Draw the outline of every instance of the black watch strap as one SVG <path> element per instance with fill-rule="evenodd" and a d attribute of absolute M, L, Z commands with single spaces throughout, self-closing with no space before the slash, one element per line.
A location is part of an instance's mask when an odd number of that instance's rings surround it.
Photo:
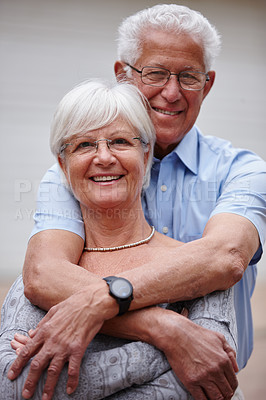
<path fill-rule="evenodd" d="M 115 298 L 119 306 L 119 311 L 118 316 L 122 315 L 127 312 L 133 299 L 133 289 L 132 285 L 127 279 L 113 276 L 109 276 L 102 279 L 107 282 L 107 283 L 109 287 L 109 292 L 111 296 Z M 126 286 L 127 291 L 126 289 L 127 294 L 125 295 L 122 290 L 121 295 L 120 292 L 116 290 L 117 286 L 116 281 L 117 281 L 123 285 L 124 283 Z"/>

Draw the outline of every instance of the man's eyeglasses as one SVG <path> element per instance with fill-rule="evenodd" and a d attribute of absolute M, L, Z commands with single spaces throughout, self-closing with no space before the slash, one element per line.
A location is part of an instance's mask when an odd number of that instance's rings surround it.
<path fill-rule="evenodd" d="M 61 155 L 67 147 L 72 146 L 71 149 L 70 154 L 80 155 L 88 153 L 93 154 L 97 152 L 100 142 L 105 142 L 109 150 L 114 153 L 121 152 L 132 149 L 137 146 L 136 140 L 140 141 L 144 145 L 148 145 L 139 137 L 130 138 L 126 137 L 119 137 L 111 139 L 104 139 L 94 140 L 89 138 L 81 137 L 83 138 L 78 138 L 74 140 L 70 143 L 66 143 L 61 146 L 60 151 Z"/>
<path fill-rule="evenodd" d="M 172 75 L 176 75 L 181 88 L 185 90 L 192 90 L 197 91 L 203 89 L 206 83 L 210 79 L 208 74 L 203 72 L 197 71 L 183 71 L 177 74 L 173 73 L 166 69 L 158 67 L 146 66 L 139 70 L 127 63 L 125 64 L 141 75 L 141 79 L 144 84 L 152 86 L 161 87 L 165 85 L 169 80 Z"/>

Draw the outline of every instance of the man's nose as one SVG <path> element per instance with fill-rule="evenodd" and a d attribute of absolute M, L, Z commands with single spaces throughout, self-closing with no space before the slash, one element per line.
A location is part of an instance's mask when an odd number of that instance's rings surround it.
<path fill-rule="evenodd" d="M 180 99 L 182 97 L 182 93 L 181 88 L 178 79 L 179 78 L 175 75 L 171 75 L 168 81 L 163 88 L 162 92 L 161 93 L 164 98 L 170 103 L 173 103 Z"/>

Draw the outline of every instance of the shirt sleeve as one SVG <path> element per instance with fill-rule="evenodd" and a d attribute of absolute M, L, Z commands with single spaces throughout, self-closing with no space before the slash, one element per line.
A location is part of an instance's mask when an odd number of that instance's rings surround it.
<path fill-rule="evenodd" d="M 71 191 L 64 182 L 63 175 L 58 164 L 54 164 L 45 174 L 40 184 L 38 191 L 36 209 L 34 216 L 34 226 L 30 236 L 31 237 L 39 232 L 50 229 L 58 229 L 70 231 L 80 236 L 84 239 L 85 238 L 84 225 L 79 203 L 74 197 Z"/>
<path fill-rule="evenodd" d="M 251 221 L 256 228 L 258 232 L 261 244 L 260 248 L 254 256 L 251 264 L 258 262 L 262 254 L 262 246 L 265 242 L 266 228 L 266 163 L 255 154 L 245 150 L 241 150 L 236 153 L 234 157 L 230 160 L 230 164 L 227 175 L 221 183 L 218 200 L 216 206 L 210 216 L 220 213 L 233 213 L 244 217 Z M 226 169 L 226 165 L 221 165 L 221 169 Z"/>

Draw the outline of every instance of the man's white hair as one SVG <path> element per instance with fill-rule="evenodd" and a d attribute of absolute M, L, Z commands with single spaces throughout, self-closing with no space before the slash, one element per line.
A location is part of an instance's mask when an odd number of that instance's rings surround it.
<path fill-rule="evenodd" d="M 220 36 L 215 27 L 211 25 L 207 19 L 202 14 L 187 7 L 174 4 L 161 4 L 153 7 L 142 10 L 126 18 L 119 27 L 118 46 L 118 60 L 134 65 L 141 55 L 142 49 L 142 44 L 146 34 L 152 29 L 179 34 L 184 33 L 189 35 L 199 42 L 203 49 L 204 54 L 205 72 L 210 71 L 213 67 L 214 61 L 220 52 L 221 42 Z"/>

